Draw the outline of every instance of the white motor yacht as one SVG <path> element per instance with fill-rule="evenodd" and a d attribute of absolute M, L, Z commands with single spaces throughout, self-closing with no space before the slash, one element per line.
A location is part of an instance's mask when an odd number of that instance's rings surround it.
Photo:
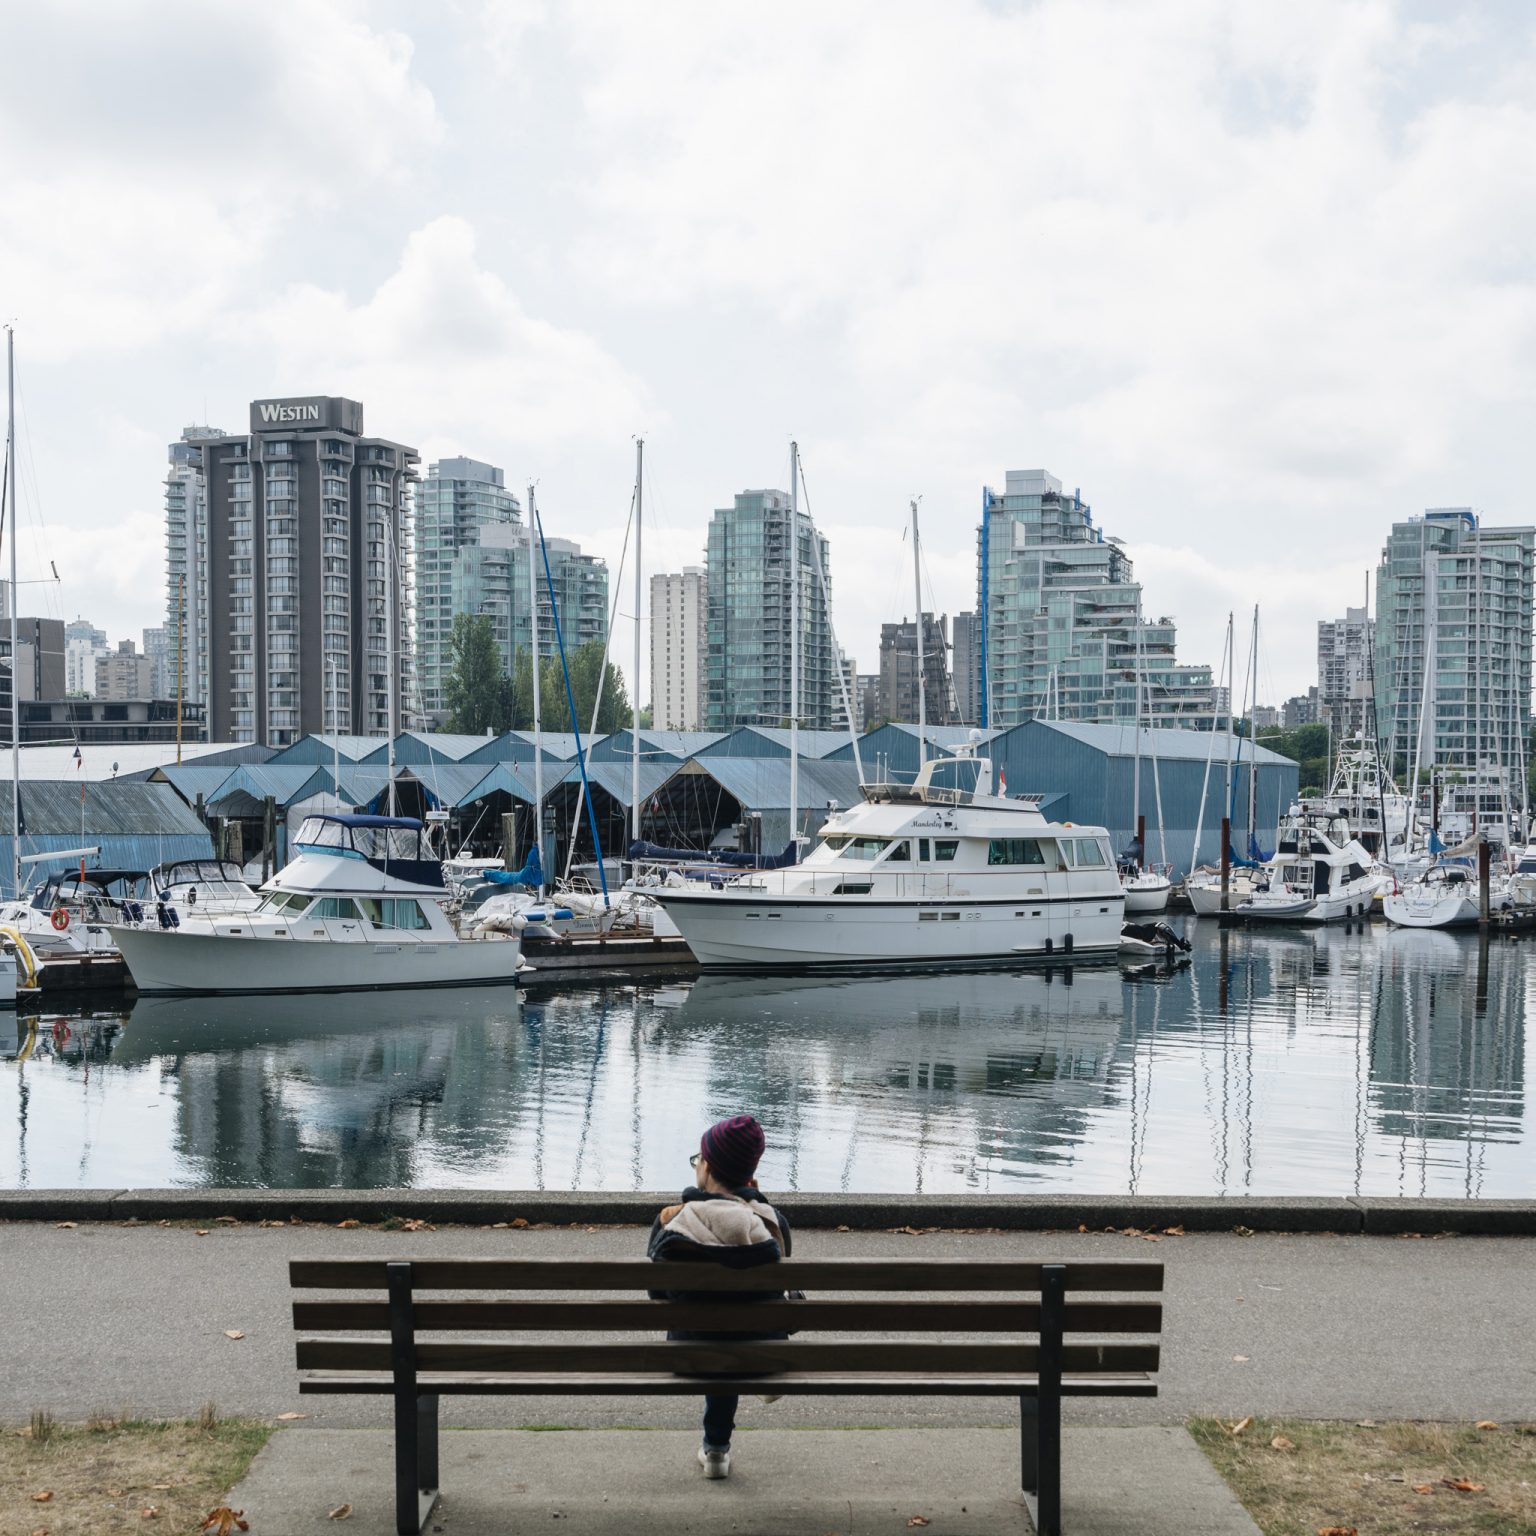
<path fill-rule="evenodd" d="M 429 851 L 420 821 L 382 816 L 323 814 L 306 818 L 295 841 L 296 858 L 262 886 L 262 901 L 256 910 L 198 917 L 175 926 L 123 925 L 113 932 L 140 993 L 258 993 L 336 991 L 514 982 L 523 965 L 517 938 L 498 932 L 462 938 L 449 917 L 441 864 Z"/>
<path fill-rule="evenodd" d="M 1250 921 L 1284 921 L 1323 922 L 1368 918 L 1382 890 L 1391 888 L 1391 878 L 1352 833 L 1348 819 L 1327 802 L 1303 801 L 1292 807 L 1280 825 L 1275 856 L 1264 866 L 1264 878 L 1250 896 L 1233 909 L 1238 917 Z"/>
<path fill-rule="evenodd" d="M 712 873 L 709 878 L 648 888 L 705 968 L 800 968 L 835 965 L 941 965 L 1056 954 L 1115 953 L 1126 903 L 1105 828 L 1052 824 L 1039 812 L 1037 799 L 993 794 L 991 762 L 976 756 L 974 744 L 923 766 L 914 784 L 864 785 L 862 802 L 829 817 L 805 861 L 780 869 Z"/>
<path fill-rule="evenodd" d="M 144 896 L 145 871 L 87 868 L 83 872 L 73 869 L 46 877 L 25 897 L 0 903 L 0 930 L 9 930 L 20 936 L 39 959 L 81 954 L 114 955 L 113 930 Z"/>

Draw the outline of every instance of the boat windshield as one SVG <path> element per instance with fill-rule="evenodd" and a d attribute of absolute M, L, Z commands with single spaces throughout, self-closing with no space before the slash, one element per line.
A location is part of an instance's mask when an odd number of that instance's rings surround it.
<path fill-rule="evenodd" d="M 872 862 L 879 859 L 892 846 L 893 840 L 888 838 L 871 837 L 832 836 L 825 840 L 825 846 L 840 858 L 853 861 Z"/>
<path fill-rule="evenodd" d="M 359 824 L 322 817 L 309 817 L 302 823 L 297 842 L 309 847 L 354 852 L 371 861 L 397 860 L 415 861 L 423 858 L 421 830 L 415 826 Z"/>

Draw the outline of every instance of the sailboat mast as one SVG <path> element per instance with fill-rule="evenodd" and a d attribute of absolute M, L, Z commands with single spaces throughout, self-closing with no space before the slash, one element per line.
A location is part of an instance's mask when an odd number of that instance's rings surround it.
<path fill-rule="evenodd" d="M 926 763 L 926 722 L 924 646 L 918 508 L 918 501 L 914 498 L 911 502 L 914 580 L 916 608 L 915 626 L 916 648 L 917 707 L 919 769 Z"/>
<path fill-rule="evenodd" d="M 800 706 L 800 602 L 798 546 L 798 489 L 799 467 L 798 443 L 791 440 L 790 509 L 788 551 L 790 570 L 790 687 L 789 828 L 792 852 L 797 851 L 798 811 L 798 725 Z"/>
<path fill-rule="evenodd" d="M 528 490 L 527 534 L 530 613 L 530 639 L 534 757 L 533 847 L 539 852 L 540 881 L 537 894 L 541 899 L 544 894 L 542 832 L 542 809 L 544 794 L 542 756 L 537 557 L 535 542 L 535 487 L 530 483 Z"/>
<path fill-rule="evenodd" d="M 1140 593 L 1138 588 L 1135 611 L 1135 633 L 1133 651 L 1134 681 L 1134 772 L 1133 797 L 1132 838 L 1136 836 L 1141 820 L 1140 804 L 1141 786 L 1141 712 L 1142 708 L 1141 645 L 1141 614 Z M 1140 857 L 1145 863 L 1145 848 Z"/>
<path fill-rule="evenodd" d="M 12 895 L 19 898 L 21 893 L 19 786 L 20 782 L 19 737 L 19 668 L 17 614 L 18 592 L 17 567 L 16 454 L 14 359 L 14 327 L 7 326 L 7 397 L 8 401 L 6 481 L 9 501 L 10 584 L 9 620 L 10 624 L 12 792 Z"/>
<path fill-rule="evenodd" d="M 640 841 L 640 748 L 638 730 L 638 707 L 642 642 L 641 619 L 643 593 L 642 578 L 643 480 L 643 438 L 637 438 L 636 443 L 634 605 L 633 696 L 631 700 L 631 831 L 632 841 Z"/>
<path fill-rule="evenodd" d="M 396 655 L 396 620 L 395 609 L 398 549 L 394 537 L 394 511 L 391 507 L 385 522 L 385 575 L 384 592 L 386 635 L 386 727 L 388 739 L 387 752 L 387 796 L 388 814 L 393 817 L 397 814 L 397 795 L 395 779 L 395 740 L 398 725 L 397 714 L 399 671 Z"/>
<path fill-rule="evenodd" d="M 1252 676 L 1251 683 L 1251 704 L 1254 736 L 1250 758 L 1248 824 L 1250 843 L 1250 857 L 1259 851 L 1256 828 L 1257 788 L 1257 707 L 1259 608 L 1256 603 L 1254 611 L 1251 653 Z"/>

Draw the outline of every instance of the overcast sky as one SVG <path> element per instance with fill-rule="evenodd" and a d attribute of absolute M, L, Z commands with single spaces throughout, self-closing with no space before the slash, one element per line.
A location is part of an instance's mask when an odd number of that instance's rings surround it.
<path fill-rule="evenodd" d="M 779 4 L 436 4 L 56 0 L 6 7 L 0 26 L 0 309 L 18 325 L 23 580 L 59 568 L 60 585 L 23 592 L 23 610 L 91 617 L 119 639 L 164 613 L 162 489 L 166 444 L 193 420 L 243 431 L 253 396 L 341 393 L 364 401 L 367 428 L 437 456 L 463 452 L 502 465 L 514 485 L 537 479 L 545 528 L 616 560 L 632 486 L 634 433 L 647 437 L 646 571 L 699 562 L 709 513 L 743 487 L 786 486 L 790 436 L 800 439 L 813 512 L 831 539 L 835 624 L 861 670 L 875 670 L 880 622 L 912 611 L 906 503 L 920 495 L 932 598 L 949 613 L 975 606 L 974 540 L 981 486 L 1038 465 L 1077 487 L 1132 554 L 1152 611 L 1178 619 L 1181 659 L 1218 664 L 1227 609 L 1264 605 L 1260 698 L 1273 701 L 1315 682 L 1315 623 L 1359 602 L 1389 522 L 1432 505 L 1471 504 L 1496 521 L 1532 521 L 1536 12 L 1526 6 L 1203 0 Z"/>

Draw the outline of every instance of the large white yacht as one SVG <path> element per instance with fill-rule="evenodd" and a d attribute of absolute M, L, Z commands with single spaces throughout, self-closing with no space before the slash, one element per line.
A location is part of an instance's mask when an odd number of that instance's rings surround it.
<path fill-rule="evenodd" d="M 1354 835 L 1349 822 L 1332 801 L 1307 799 L 1292 807 L 1280 825 L 1275 856 L 1264 866 L 1264 878 L 1246 899 L 1232 908 L 1237 916 L 1249 922 L 1322 922 L 1368 918 L 1378 896 L 1392 887 L 1392 878 Z"/>
<path fill-rule="evenodd" d="M 1035 956 L 1116 952 L 1126 902 L 1105 828 L 1048 823 L 1036 800 L 993 794 L 991 762 L 976 756 L 974 744 L 923 766 L 914 784 L 865 785 L 862 802 L 829 818 L 805 861 L 787 868 L 727 874 L 647 890 L 678 926 L 700 964 L 707 968 L 799 968 L 833 965 L 940 965 Z"/>
<path fill-rule="evenodd" d="M 297 857 L 262 886 L 263 901 L 254 911 L 179 913 L 174 927 L 122 925 L 113 931 L 140 993 L 258 993 L 329 991 L 513 982 L 523 966 L 516 936 L 497 932 L 462 938 L 448 915 L 441 863 L 430 854 L 420 821 L 379 816 L 326 814 L 307 817 L 295 841 Z"/>

